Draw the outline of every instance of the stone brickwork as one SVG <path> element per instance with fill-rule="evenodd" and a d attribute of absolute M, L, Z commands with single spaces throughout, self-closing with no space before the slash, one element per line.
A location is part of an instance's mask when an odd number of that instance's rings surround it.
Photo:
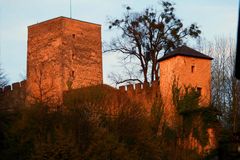
<path fill-rule="evenodd" d="M 23 81 L 14 83 L 10 85 L 3 87 L 5 88 L 0 88 L 0 110 L 6 110 L 11 111 L 9 110 L 17 109 L 22 106 L 24 106 L 25 100 L 26 93 L 25 95 L 26 80 Z"/>
<path fill-rule="evenodd" d="M 211 59 L 205 59 L 193 57 L 185 56 L 176 56 L 169 59 L 165 60 L 159 62 L 160 70 L 160 90 L 162 97 L 164 109 L 164 118 L 169 126 L 174 128 L 176 123 L 182 119 L 176 114 L 176 108 L 173 103 L 173 87 L 180 88 L 180 96 L 185 94 L 183 89 L 186 87 L 193 87 L 197 89 L 200 93 L 200 100 L 199 105 L 205 107 L 209 107 L 211 100 Z M 202 153 L 215 148 L 216 144 L 215 131 L 211 128 L 207 128 L 208 136 L 208 145 L 202 147 L 198 141 L 192 136 L 193 133 L 189 134 L 191 135 L 183 141 L 184 146 L 190 149 L 197 149 L 197 153 Z"/>
<path fill-rule="evenodd" d="M 173 85 L 175 82 L 177 86 L 183 90 L 185 86 L 188 87 L 188 86 L 193 87 L 199 88 L 199 89 L 201 93 L 200 101 L 200 105 L 204 106 L 208 106 L 210 104 L 211 98 L 211 60 L 192 57 L 182 56 L 177 56 L 160 62 L 160 90 L 165 108 L 165 113 L 166 119 L 170 125 L 171 126 L 173 125 L 172 124 L 175 120 L 176 116 L 175 115 L 175 106 L 174 108 L 172 97 L 173 97 L 172 90 Z"/>
<path fill-rule="evenodd" d="M 120 86 L 119 89 L 122 92 L 127 94 L 131 99 L 144 105 L 146 109 L 147 112 L 150 113 L 155 100 L 160 97 L 159 82 L 155 81 L 150 85 L 151 84 L 147 83 L 141 84 L 141 83 L 126 85 L 128 86 Z"/>
<path fill-rule="evenodd" d="M 28 95 L 27 102 L 40 101 L 54 103 L 62 103 L 62 93 L 67 90 L 89 86 L 103 83 L 102 70 L 102 58 L 101 35 L 101 26 L 99 25 L 63 17 L 60 17 L 33 25 L 28 27 L 28 42 L 27 65 L 27 93 Z"/>

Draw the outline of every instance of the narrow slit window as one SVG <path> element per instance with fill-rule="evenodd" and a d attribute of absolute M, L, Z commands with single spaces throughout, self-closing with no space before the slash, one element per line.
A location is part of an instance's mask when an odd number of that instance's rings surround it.
<path fill-rule="evenodd" d="M 72 78 L 73 77 L 75 76 L 75 72 L 73 70 L 71 73 Z"/>
<path fill-rule="evenodd" d="M 72 34 L 72 37 L 75 38 L 77 36 L 74 34 Z"/>
<path fill-rule="evenodd" d="M 75 57 L 75 54 L 72 54 L 72 59 L 76 58 Z"/>
<path fill-rule="evenodd" d="M 193 64 L 191 67 L 191 71 L 193 74 L 195 70 L 195 66 Z"/>

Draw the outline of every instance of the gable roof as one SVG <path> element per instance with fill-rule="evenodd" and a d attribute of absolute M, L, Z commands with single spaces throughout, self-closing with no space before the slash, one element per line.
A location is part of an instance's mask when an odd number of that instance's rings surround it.
<path fill-rule="evenodd" d="M 178 48 L 173 51 L 170 52 L 166 54 L 161 58 L 157 61 L 159 62 L 173 57 L 180 55 L 183 56 L 194 57 L 203 59 L 207 59 L 212 60 L 213 58 L 197 51 L 184 45 Z"/>

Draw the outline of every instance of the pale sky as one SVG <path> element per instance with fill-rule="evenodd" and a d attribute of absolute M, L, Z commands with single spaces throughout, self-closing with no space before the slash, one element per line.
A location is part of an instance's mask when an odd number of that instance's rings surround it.
<path fill-rule="evenodd" d="M 26 71 L 27 38 L 27 26 L 56 17 L 63 16 L 69 17 L 70 13 L 70 5 L 69 0 L 0 0 L 0 62 L 11 83 L 22 80 L 22 75 L 25 75 Z M 215 36 L 229 36 L 236 37 L 237 28 L 238 6 L 238 0 L 173 0 L 176 6 L 175 5 L 177 17 L 183 20 L 185 27 L 192 23 L 197 23 L 204 34 L 201 35 L 211 41 Z M 141 11 L 149 6 L 160 7 L 158 4 L 159 0 L 72 0 L 72 18 L 100 24 L 102 25 L 102 41 L 109 41 L 115 34 L 108 30 L 107 17 L 114 18 L 120 18 L 124 10 L 123 5 L 130 5 L 135 11 Z M 104 83 L 109 83 L 107 77 L 110 72 L 118 72 L 117 66 L 118 60 L 114 54 L 103 54 L 103 61 Z"/>

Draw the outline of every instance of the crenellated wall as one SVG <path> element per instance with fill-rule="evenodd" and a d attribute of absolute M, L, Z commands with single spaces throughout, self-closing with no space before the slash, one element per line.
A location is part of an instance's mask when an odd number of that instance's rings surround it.
<path fill-rule="evenodd" d="M 23 81 L 14 83 L 10 85 L 3 87 L 5 88 L 0 88 L 0 110 L 11 110 L 15 108 L 22 107 L 25 102 L 25 97 L 26 93 L 25 90 L 26 84 L 26 80 Z"/>
<path fill-rule="evenodd" d="M 15 91 L 25 87 L 26 83 L 26 80 L 24 80 L 20 82 L 16 82 L 12 84 L 8 85 L 3 88 L 0 88 L 0 93 L 3 94 L 8 94 Z"/>
<path fill-rule="evenodd" d="M 143 104 L 146 108 L 147 112 L 150 112 L 155 99 L 156 98 L 160 96 L 160 88 L 158 80 L 151 83 L 152 84 L 146 83 L 141 84 L 143 83 L 132 84 L 124 86 L 120 86 L 119 89 L 121 92 L 126 93 L 129 97 L 138 102 Z"/>

